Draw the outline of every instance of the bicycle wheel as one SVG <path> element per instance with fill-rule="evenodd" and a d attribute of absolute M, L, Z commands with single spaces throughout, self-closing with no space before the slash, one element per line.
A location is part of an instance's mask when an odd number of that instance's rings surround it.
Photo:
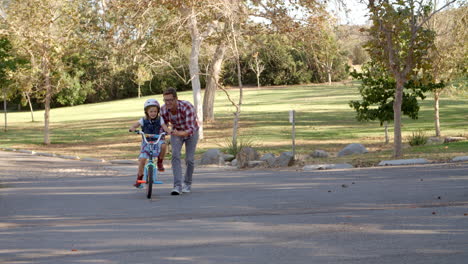
<path fill-rule="evenodd" d="M 154 165 L 149 165 L 147 168 L 147 184 L 146 188 L 147 192 L 147 198 L 150 199 L 152 195 L 152 191 L 154 176 Z"/>

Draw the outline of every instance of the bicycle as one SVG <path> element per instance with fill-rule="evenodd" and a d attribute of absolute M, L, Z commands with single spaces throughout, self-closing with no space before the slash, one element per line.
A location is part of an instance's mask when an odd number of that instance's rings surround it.
<path fill-rule="evenodd" d="M 146 134 L 142 131 L 136 129 L 133 133 L 141 135 L 145 143 L 149 145 L 149 158 L 144 168 L 144 176 L 142 180 L 137 180 L 137 183 L 146 184 L 146 196 L 149 200 L 152 195 L 153 184 L 163 184 L 163 182 L 157 180 L 158 171 L 156 166 L 153 160 L 153 156 L 158 156 L 160 152 L 160 148 L 159 144 L 158 144 L 167 133 L 165 132 L 158 135 L 156 134 Z M 150 140 L 147 139 L 150 138 Z M 131 132 L 133 131 L 128 131 Z"/>

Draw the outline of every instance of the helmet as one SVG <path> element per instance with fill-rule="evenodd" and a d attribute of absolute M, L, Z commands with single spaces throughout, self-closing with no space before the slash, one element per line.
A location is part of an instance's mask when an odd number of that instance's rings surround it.
<path fill-rule="evenodd" d="M 157 100 L 153 99 L 148 99 L 144 104 L 144 109 L 146 110 L 147 107 L 152 106 L 158 106 L 156 107 L 160 108 L 160 106 Z"/>

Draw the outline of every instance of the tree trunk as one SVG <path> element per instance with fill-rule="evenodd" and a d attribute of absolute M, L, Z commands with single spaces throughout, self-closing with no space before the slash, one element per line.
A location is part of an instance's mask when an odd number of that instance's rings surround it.
<path fill-rule="evenodd" d="M 396 79 L 396 83 L 395 98 L 393 106 L 394 114 L 394 157 L 401 157 L 403 153 L 402 151 L 402 147 L 401 118 L 401 112 L 403 97 L 404 79 L 403 81 L 401 77 Z"/>
<path fill-rule="evenodd" d="M 237 136 L 238 132 L 239 120 L 240 112 L 238 107 L 236 111 L 234 114 L 233 131 L 232 139 L 232 143 L 233 149 L 237 150 Z"/>
<path fill-rule="evenodd" d="M 440 137 L 441 136 L 440 125 L 439 106 L 440 92 L 440 90 L 436 90 L 434 93 L 434 101 L 435 119 L 435 129 L 436 137 Z"/>
<path fill-rule="evenodd" d="M 30 110 L 32 123 L 33 122 L 35 121 L 34 118 L 34 114 L 32 105 L 31 100 L 31 99 L 28 92 L 25 92 L 25 95 L 27 99 Z"/>
<path fill-rule="evenodd" d="M 388 144 L 389 143 L 388 128 L 388 121 L 386 121 L 384 122 L 385 132 L 385 144 Z"/>
<path fill-rule="evenodd" d="M 198 29 L 196 16 L 194 12 L 193 8 L 186 8 L 181 11 L 185 13 L 188 19 L 188 24 L 192 41 L 191 46 L 191 52 L 189 62 L 189 68 L 193 93 L 194 106 L 196 110 L 199 123 L 199 138 L 202 139 L 204 138 L 203 129 L 203 112 L 201 96 L 201 87 L 199 75 L 200 72 L 199 67 L 199 61 L 200 47 L 202 42 L 202 38 L 200 33 Z"/>
<path fill-rule="evenodd" d="M 50 112 L 50 108 L 52 93 L 52 92 L 49 73 L 47 70 L 44 75 L 44 84 L 46 89 L 45 102 L 44 123 L 44 144 L 48 145 L 51 143 L 50 140 L 49 132 Z"/>
<path fill-rule="evenodd" d="M 235 114 L 234 124 L 233 129 L 233 145 L 237 146 L 237 133 L 239 129 L 239 122 L 241 110 L 243 95 L 242 73 L 241 71 L 240 58 L 235 32 L 232 22 L 231 24 L 231 31 L 233 35 L 233 41 L 237 67 L 238 82 L 239 92 L 239 101 L 236 113 Z"/>
<path fill-rule="evenodd" d="M 44 144 L 48 145 L 51 143 L 50 140 L 49 132 L 50 112 L 50 108 L 52 96 L 52 89 L 51 85 L 50 74 L 49 61 L 46 55 L 45 51 L 44 54 L 42 58 L 42 70 L 43 84 L 46 92 L 45 95 L 45 99 L 44 104 L 45 102 L 44 121 Z"/>
<path fill-rule="evenodd" d="M 260 75 L 261 74 L 257 73 L 257 88 L 260 88 Z"/>
<path fill-rule="evenodd" d="M 218 45 L 210 65 L 209 73 L 206 86 L 204 95 L 203 108 L 203 119 L 207 122 L 212 122 L 215 120 L 214 113 L 214 104 L 216 91 L 218 84 L 220 76 L 222 64 L 224 59 L 225 52 L 227 48 L 226 43 L 222 42 L 218 44 Z"/>
<path fill-rule="evenodd" d="M 5 88 L 3 88 L 4 105 L 4 130 L 6 133 L 7 129 L 7 101 L 6 99 L 7 97 Z"/>

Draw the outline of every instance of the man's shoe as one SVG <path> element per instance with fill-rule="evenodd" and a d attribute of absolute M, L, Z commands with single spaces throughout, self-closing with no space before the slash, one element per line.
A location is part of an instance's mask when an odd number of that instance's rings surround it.
<path fill-rule="evenodd" d="M 190 193 L 191 191 L 191 186 L 189 185 L 187 185 L 182 188 L 182 193 Z"/>
<path fill-rule="evenodd" d="M 133 186 L 139 189 L 142 189 L 143 187 L 143 185 L 137 182 L 138 183 L 133 184 Z"/>
<path fill-rule="evenodd" d="M 172 189 L 171 194 L 172 195 L 180 195 L 181 193 L 180 188 L 176 187 Z"/>
<path fill-rule="evenodd" d="M 165 170 L 163 163 L 163 160 L 162 160 L 158 158 L 157 165 L 158 171 L 160 172 L 164 172 Z"/>

